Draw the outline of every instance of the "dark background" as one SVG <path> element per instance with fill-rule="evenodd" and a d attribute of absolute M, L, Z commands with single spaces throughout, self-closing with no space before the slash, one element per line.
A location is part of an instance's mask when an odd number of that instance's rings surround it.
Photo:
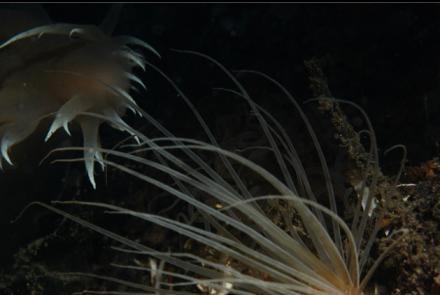
<path fill-rule="evenodd" d="M 273 76 L 294 93 L 299 100 L 313 97 L 307 82 L 307 74 L 304 67 L 304 61 L 314 58 L 320 59 L 332 93 L 335 97 L 355 101 L 369 114 L 379 138 L 380 147 L 386 148 L 398 143 L 403 143 L 409 148 L 409 161 L 416 162 L 427 160 L 437 156 L 439 133 L 438 125 L 439 99 L 440 9 L 439 4 L 125 4 L 116 33 L 135 35 L 153 45 L 163 56 L 160 65 L 176 64 L 182 66 L 181 74 L 186 79 L 196 79 L 201 85 L 210 83 L 202 79 L 204 75 L 197 66 L 191 66 L 192 60 L 182 67 L 187 58 L 171 52 L 170 48 L 194 50 L 207 54 L 217 59 L 230 68 L 259 70 Z M 110 8 L 110 4 L 42 4 L 50 16 L 55 21 L 63 22 L 99 24 Z"/>
<path fill-rule="evenodd" d="M 125 4 L 115 34 L 131 35 L 146 41 L 162 54 L 160 61 L 152 55 L 145 56 L 183 87 L 201 113 L 229 109 L 226 101 L 213 99 L 203 105 L 203 98 L 213 86 L 226 86 L 205 60 L 171 51 L 171 48 L 194 50 L 208 55 L 218 60 L 228 68 L 259 70 L 272 76 L 292 92 L 299 102 L 313 98 L 305 62 L 314 59 L 319 61 L 333 96 L 355 102 L 363 108 L 369 116 L 377 134 L 381 159 L 384 150 L 396 144 L 404 144 L 408 150 L 408 165 L 414 165 L 438 156 L 440 135 L 440 59 L 440 5 L 436 4 Z M 78 196 L 102 198 L 111 190 L 103 184 L 98 186 L 98 192 L 94 194 L 87 181 L 82 164 L 68 172 L 64 166 L 43 165 L 36 169 L 12 169 L 0 177 L 0 197 L 6 201 L 0 211 L 2 237 L 9 237 L 6 243 L 1 243 L 0 265 L 6 265 L 5 270 L 13 263 L 13 254 L 30 242 L 54 230 L 53 214 L 44 210 L 34 210 L 12 225 L 8 222 L 30 202 L 37 199 L 43 201 L 74 198 Z M 182 114 L 181 101 L 170 87 L 157 75 L 148 70 L 142 77 L 149 89 L 147 95 L 139 100 L 139 104 L 168 126 L 181 127 L 186 124 L 187 114 Z M 83 4 L 41 4 L 53 21 L 97 25 L 105 18 L 111 4 Z M 387 162 L 393 172 L 397 171 L 401 154 L 396 153 L 393 160 Z M 114 132 L 103 129 L 101 139 L 111 142 Z M 120 183 L 112 184 L 124 194 L 128 192 L 123 177 Z M 357 112 L 345 107 L 348 114 Z M 101 173 L 99 181 L 105 180 Z"/>

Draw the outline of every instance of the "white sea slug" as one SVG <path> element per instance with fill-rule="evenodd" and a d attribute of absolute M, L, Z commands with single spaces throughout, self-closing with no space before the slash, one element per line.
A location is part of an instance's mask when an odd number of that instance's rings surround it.
<path fill-rule="evenodd" d="M 91 147 L 84 152 L 85 163 L 88 176 L 92 185 L 96 187 L 94 176 L 94 160 L 103 165 L 101 153 L 93 148 L 100 147 L 99 128 L 103 122 L 110 122 L 112 126 L 124 126 L 121 116 L 129 109 L 136 113 L 140 113 L 140 109 L 129 94 L 132 82 L 145 86 L 131 71 L 136 67 L 145 68 L 144 57 L 128 46 L 137 46 L 144 47 L 159 56 L 157 52 L 146 43 L 133 37 L 125 36 L 111 37 L 109 32 L 104 32 L 109 26 L 108 20 L 115 21 L 114 15 L 109 15 L 101 26 L 65 24 L 52 24 L 43 16 L 29 18 L 30 11 L 9 11 L 4 9 L 0 11 L 0 16 L 16 17 L 8 23 L 8 29 L 0 29 L 0 37 L 6 38 L 0 46 L 0 167 L 6 162 L 12 166 L 13 162 L 8 153 L 11 147 L 22 141 L 34 132 L 44 118 L 54 118 L 46 135 L 46 142 L 61 126 L 70 135 L 69 122 L 79 123 L 83 135 L 84 147 Z M 16 23 L 15 28 L 11 23 Z"/>

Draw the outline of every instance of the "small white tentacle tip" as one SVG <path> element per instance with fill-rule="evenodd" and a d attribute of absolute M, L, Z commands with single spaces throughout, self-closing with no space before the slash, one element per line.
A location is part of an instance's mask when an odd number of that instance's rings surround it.
<path fill-rule="evenodd" d="M 1 146 L 1 152 L 2 156 L 6 161 L 6 162 L 12 166 L 13 166 L 13 164 L 8 154 L 8 150 L 9 146 L 8 142 L 3 139 Z"/>
<path fill-rule="evenodd" d="M 70 136 L 71 136 L 71 133 L 68 126 L 68 122 L 66 120 L 63 125 L 63 127 L 66 133 Z"/>

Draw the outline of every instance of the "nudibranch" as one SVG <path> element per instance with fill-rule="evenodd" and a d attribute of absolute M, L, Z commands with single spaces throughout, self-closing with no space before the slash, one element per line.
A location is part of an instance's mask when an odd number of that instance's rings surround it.
<path fill-rule="evenodd" d="M 85 165 L 88 177 L 93 187 L 96 187 L 94 176 L 94 161 L 104 166 L 101 153 L 94 148 L 100 147 L 99 132 L 100 125 L 106 122 L 116 128 L 124 130 L 123 126 L 127 126 L 121 118 L 128 109 L 140 115 L 140 109 L 129 93 L 133 83 L 146 87 L 139 78 L 133 74 L 133 69 L 139 67 L 145 70 L 145 61 L 143 55 L 134 50 L 135 47 L 143 47 L 160 57 L 158 53 L 144 41 L 128 36 L 112 37 L 97 26 L 90 25 L 58 24 L 41 24 L 10 36 L 0 46 L 0 167 L 6 162 L 12 166 L 13 162 L 8 153 L 11 147 L 25 139 L 34 132 L 41 121 L 47 118 L 53 118 L 46 136 L 46 141 L 61 127 L 69 134 L 69 123 L 73 122 L 79 124 L 83 137 Z"/>

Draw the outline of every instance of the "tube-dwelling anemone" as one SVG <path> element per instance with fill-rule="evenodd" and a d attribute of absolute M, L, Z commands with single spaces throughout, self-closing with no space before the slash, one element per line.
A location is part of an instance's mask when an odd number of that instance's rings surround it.
<path fill-rule="evenodd" d="M 9 148 L 22 141 L 35 131 L 40 122 L 47 117 L 55 117 L 46 134 L 46 142 L 61 126 L 70 135 L 68 124 L 73 121 L 79 124 L 83 135 L 84 147 L 96 148 L 100 146 L 99 139 L 99 127 L 105 120 L 81 115 L 86 112 L 104 115 L 112 126 L 118 126 L 124 130 L 122 118 L 127 109 L 139 114 L 137 105 L 129 93 L 132 82 L 145 86 L 132 72 L 135 67 L 146 68 L 143 56 L 129 47 L 138 46 L 143 47 L 159 55 L 155 50 L 146 43 L 133 37 L 125 36 L 112 37 L 99 26 L 66 24 L 50 24 L 45 17 L 35 17 L 33 23 L 26 23 L 27 30 L 13 34 L 0 45 L 0 85 L 0 167 L 4 160 L 12 166 L 13 162 L 9 155 Z M 91 183 L 95 187 L 93 158 L 102 164 L 102 157 L 99 151 L 86 149 L 84 153 L 87 173 Z M 18 15 L 12 12 L 8 16 L 12 18 Z M 104 22 L 102 28 L 108 28 L 108 23 Z M 23 17 L 29 17 L 25 13 Z"/>
<path fill-rule="evenodd" d="M 380 217 L 379 208 L 370 215 L 378 172 L 364 177 L 362 188 L 369 194 L 366 200 L 367 204 L 363 211 L 359 200 L 353 224 L 349 226 L 337 213 L 335 195 L 326 161 L 317 137 L 307 118 L 291 94 L 277 82 L 266 75 L 255 73 L 278 86 L 302 117 L 321 161 L 322 173 L 327 185 L 330 209 L 318 204 L 302 163 L 287 132 L 276 118 L 252 100 L 247 91 L 232 73 L 210 57 L 194 52 L 214 63 L 230 77 L 236 88 L 224 90 L 245 100 L 253 111 L 268 142 L 266 149 L 271 151 L 281 172 L 281 178 L 240 154 L 221 148 L 201 115 L 177 86 L 167 77 L 199 121 L 210 142 L 177 137 L 146 113 L 141 111 L 145 117 L 163 133 L 163 137 L 153 139 L 127 126 L 128 131 L 139 138 L 142 146 L 138 146 L 131 152 L 125 152 L 95 148 L 95 152 L 101 152 L 111 156 L 113 160 L 104 159 L 103 162 L 162 190 L 189 204 L 203 217 L 204 225 L 192 224 L 153 214 L 131 210 L 108 204 L 85 202 L 66 202 L 103 208 L 110 214 L 125 214 L 167 228 L 213 249 L 220 256 L 213 259 L 195 253 L 161 252 L 79 218 L 52 206 L 39 204 L 94 230 L 120 243 L 116 250 L 126 253 L 154 258 L 150 264 L 113 265 L 123 269 L 150 272 L 152 284 L 136 283 L 119 278 L 87 274 L 92 277 L 104 279 L 127 286 L 128 291 L 97 291 L 98 294 L 201 294 L 195 291 L 199 289 L 205 294 L 331 295 L 363 295 L 369 278 L 387 253 L 382 253 L 369 269 L 365 271 L 371 247 L 379 230 L 378 222 L 374 228 L 375 220 Z M 237 165 L 250 170 L 272 188 L 272 193 L 260 196 L 253 193 L 237 170 Z M 117 158 L 136 163 L 170 176 L 173 180 L 172 185 L 154 177 L 155 173 L 146 175 L 130 166 L 116 163 Z M 264 211 L 262 202 L 270 202 L 278 207 L 282 221 L 283 227 L 273 221 Z M 219 172 L 204 161 L 200 153 L 212 153 L 221 160 L 225 169 Z M 369 169 L 377 169 L 377 151 L 374 132 L 370 127 L 372 149 L 370 154 Z M 210 206 L 205 196 L 215 199 L 221 206 Z M 303 233 L 293 222 L 293 216 L 297 216 L 301 222 Z M 368 231 L 366 224 L 373 224 L 374 230 Z M 152 157 L 140 156 L 146 152 L 151 152 Z M 171 265 L 173 270 L 167 269 L 166 265 Z M 181 159 L 182 151 L 186 160 Z"/>

